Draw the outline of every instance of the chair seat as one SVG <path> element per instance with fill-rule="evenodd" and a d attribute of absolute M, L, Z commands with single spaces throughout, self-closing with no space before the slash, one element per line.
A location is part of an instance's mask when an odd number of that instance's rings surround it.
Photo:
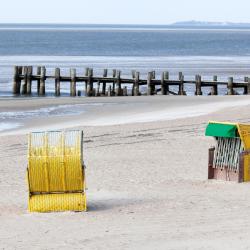
<path fill-rule="evenodd" d="M 29 211 L 34 212 L 52 212 L 73 211 L 86 211 L 86 197 L 84 193 L 63 193 L 61 194 L 46 194 L 32 195 L 29 199 Z"/>

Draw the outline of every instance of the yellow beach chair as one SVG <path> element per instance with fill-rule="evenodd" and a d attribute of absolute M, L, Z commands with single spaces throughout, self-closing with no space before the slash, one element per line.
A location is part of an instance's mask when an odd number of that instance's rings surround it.
<path fill-rule="evenodd" d="M 215 147 L 211 147 L 209 150 L 208 175 L 208 179 L 219 179 L 231 181 L 242 182 L 250 182 L 250 125 L 246 124 L 234 123 L 220 122 L 216 122 L 210 121 L 206 129 L 206 136 L 213 136 L 215 139 Z"/>
<path fill-rule="evenodd" d="M 29 191 L 29 195 L 28 208 L 30 212 L 43 212 L 66 211 L 86 211 L 85 175 L 85 170 L 83 162 L 83 135 L 82 131 L 66 131 L 64 132 L 56 131 L 50 132 L 29 133 L 28 158 L 28 165 L 27 172 Z"/>

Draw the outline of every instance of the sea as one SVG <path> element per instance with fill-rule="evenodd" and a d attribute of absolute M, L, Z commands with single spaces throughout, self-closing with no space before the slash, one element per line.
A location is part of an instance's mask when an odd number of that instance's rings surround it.
<path fill-rule="evenodd" d="M 149 25 L 75 25 L 23 24 L 0 24 L 0 97 L 11 97 L 13 70 L 13 65 L 47 66 L 47 74 L 54 74 L 54 69 L 59 66 L 62 70 L 62 75 L 69 75 L 70 68 L 76 68 L 78 75 L 83 75 L 85 67 L 93 67 L 95 75 L 102 75 L 103 69 L 108 67 L 110 76 L 113 69 L 121 70 L 123 77 L 131 77 L 131 70 L 138 70 L 141 74 L 140 78 L 146 78 L 147 72 L 155 70 L 157 79 L 162 71 L 169 71 L 171 79 L 177 79 L 179 71 L 184 73 L 186 79 L 194 79 L 196 74 L 201 74 L 204 79 L 211 80 L 213 75 L 217 75 L 219 80 L 226 81 L 228 77 L 234 77 L 235 81 L 243 81 L 244 77 L 250 75 L 250 28 L 237 28 L 228 26 L 210 27 L 192 27 Z M 54 90 L 54 83 L 48 81 L 47 88 L 47 96 L 53 96 Z M 69 83 L 62 83 L 62 95 L 69 96 Z M 194 91 L 192 86 L 186 86 L 187 95 L 192 95 Z M 77 90 L 85 91 L 83 83 L 77 84 Z M 222 88 L 220 91 L 223 95 L 227 90 Z"/>

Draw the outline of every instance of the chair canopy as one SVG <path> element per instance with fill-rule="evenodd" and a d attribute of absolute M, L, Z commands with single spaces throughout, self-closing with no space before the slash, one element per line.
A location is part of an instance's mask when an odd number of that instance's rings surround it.
<path fill-rule="evenodd" d="M 208 136 L 218 137 L 225 138 L 240 138 L 243 144 L 244 148 L 244 150 L 246 150 L 250 149 L 250 125 L 237 123 L 218 122 L 210 121 L 206 129 L 205 135 Z"/>

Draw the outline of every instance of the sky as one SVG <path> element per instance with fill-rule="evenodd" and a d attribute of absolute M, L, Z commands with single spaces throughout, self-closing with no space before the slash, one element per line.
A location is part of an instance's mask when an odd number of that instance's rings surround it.
<path fill-rule="evenodd" d="M 96 24 L 169 24 L 180 21 L 187 21 L 191 20 L 204 21 L 215 21 L 223 22 L 227 21 L 234 22 L 246 22 L 250 23 L 250 0 L 158 0 L 40 0 L 2 0 L 0 10 L 0 23 L 73 23 Z"/>

